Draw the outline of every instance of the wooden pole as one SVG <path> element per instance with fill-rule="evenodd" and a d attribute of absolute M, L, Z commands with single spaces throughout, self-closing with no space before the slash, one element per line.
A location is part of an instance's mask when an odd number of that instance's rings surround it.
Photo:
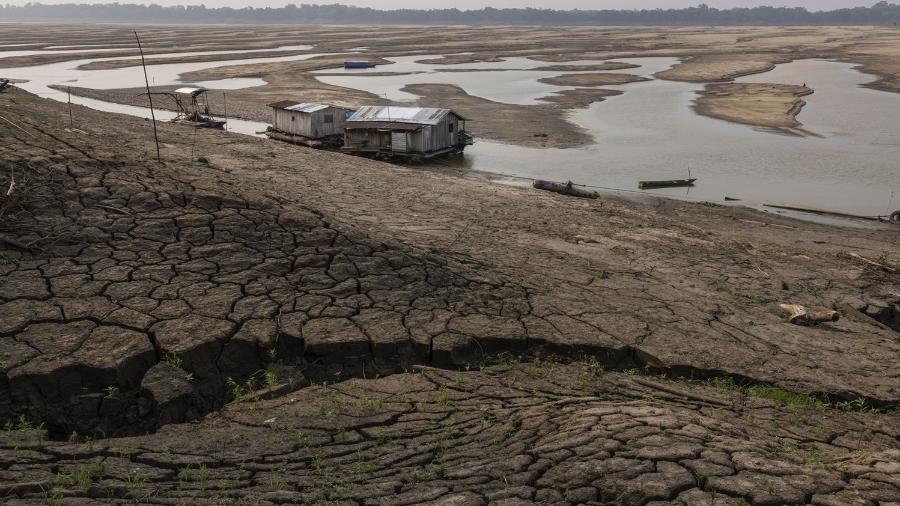
<path fill-rule="evenodd" d="M 224 128 L 226 132 L 228 130 L 227 121 L 228 123 L 227 106 L 227 102 L 226 93 L 223 89 L 223 101 L 224 115 L 225 123 Z"/>
<path fill-rule="evenodd" d="M 144 74 L 148 98 L 150 106 L 151 115 L 158 162 L 161 162 L 161 157 L 156 122 L 152 99 L 152 95 L 150 90 L 144 55 L 138 34 L 135 30 L 134 32 L 141 56 L 141 60 Z"/>
<path fill-rule="evenodd" d="M 72 129 L 73 127 L 72 103 L 71 100 L 71 91 L 70 86 L 67 86 L 68 101 L 69 123 L 69 128 Z"/>

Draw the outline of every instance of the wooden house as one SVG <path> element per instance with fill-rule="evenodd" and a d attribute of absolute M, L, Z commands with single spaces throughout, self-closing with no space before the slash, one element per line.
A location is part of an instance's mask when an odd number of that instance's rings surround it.
<path fill-rule="evenodd" d="M 467 119 L 459 114 L 449 109 L 412 107 L 379 106 L 364 106 L 346 120 L 343 151 L 359 154 L 367 154 L 379 157 L 398 157 L 414 159 L 430 158 L 438 155 L 460 153 L 472 142 L 472 137 L 467 132 L 465 126 Z"/>
<path fill-rule="evenodd" d="M 339 146 L 343 136 L 345 123 L 348 117 L 353 111 L 349 109 L 325 104 L 303 103 L 291 101 L 281 101 L 269 105 L 272 109 L 272 125 L 266 134 L 272 138 L 317 147 L 323 145 L 334 145 Z"/>

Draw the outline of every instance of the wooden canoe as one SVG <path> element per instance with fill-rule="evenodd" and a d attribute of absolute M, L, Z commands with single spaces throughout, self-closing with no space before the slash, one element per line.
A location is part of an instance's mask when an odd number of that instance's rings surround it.
<path fill-rule="evenodd" d="M 690 179 L 668 180 L 642 181 L 639 182 L 639 189 L 649 189 L 660 188 L 693 186 L 697 178 L 692 178 Z"/>

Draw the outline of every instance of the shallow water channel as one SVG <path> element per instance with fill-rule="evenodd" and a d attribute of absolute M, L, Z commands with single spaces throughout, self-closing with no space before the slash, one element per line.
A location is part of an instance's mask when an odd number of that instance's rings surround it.
<path fill-rule="evenodd" d="M 12 68 L 0 68 L 0 75 L 28 81 L 17 86 L 43 97 L 63 101 L 68 99 L 66 92 L 50 88 L 51 84 L 99 89 L 139 88 L 144 86 L 144 76 L 139 63 L 139 57 L 109 57 L 72 60 L 58 63 Z M 179 63 L 164 63 L 148 65 L 151 86 L 160 86 L 181 84 L 180 75 L 189 72 L 224 66 L 258 63 L 269 63 L 305 60 L 321 55 L 321 53 L 259 58 L 255 57 L 218 61 Z M 149 109 L 145 108 L 118 104 L 72 95 L 71 102 L 99 110 L 145 117 L 150 117 Z M 265 50 L 252 50 L 239 52 L 220 50 L 156 54 L 147 56 L 154 59 L 167 59 L 192 56 L 284 51 L 296 51 L 309 50 L 313 46 L 284 46 Z M 190 83 L 213 89 L 233 90 L 265 85 L 265 81 L 260 78 L 232 78 Z M 265 123 L 229 118 L 228 130 L 249 135 L 256 135 L 267 127 Z M 134 60 L 135 66 L 111 69 L 87 70 L 78 68 L 92 61 Z M 156 119 L 166 121 L 175 117 L 174 111 L 156 110 Z M 14 52 L 0 51 L 0 61 Z"/>
<path fill-rule="evenodd" d="M 626 92 L 571 114 L 571 120 L 593 133 L 595 144 L 570 150 L 529 148 L 480 139 L 460 158 L 445 162 L 479 172 L 509 176 L 508 182 L 527 184 L 522 178 L 554 179 L 609 189 L 636 190 L 638 180 L 682 178 L 690 175 L 699 179 L 696 187 L 653 191 L 666 196 L 723 202 L 726 197 L 741 199 L 740 204 L 784 203 L 865 215 L 881 215 L 900 207 L 900 95 L 872 90 L 859 86 L 874 79 L 853 69 L 852 64 L 820 60 L 802 60 L 780 65 L 771 72 L 740 78 L 739 82 L 805 83 L 816 91 L 798 118 L 812 135 L 789 135 L 696 115 L 691 106 L 703 84 L 657 80 L 606 87 Z M 390 58 L 396 63 L 362 71 L 322 70 L 318 78 L 325 83 L 365 90 L 397 101 L 414 100 L 415 96 L 400 90 L 409 83 L 456 84 L 472 95 L 502 102 L 527 105 L 555 92 L 570 88 L 539 83 L 537 79 L 568 73 L 537 69 L 551 64 L 515 57 L 505 61 L 447 65 L 415 64 L 435 54 Z M 139 67 L 89 71 L 77 69 L 87 62 L 120 59 L 113 57 L 0 70 L 3 76 L 30 81 L 19 86 L 43 96 L 63 100 L 65 94 L 48 88 L 52 83 L 101 89 L 137 87 L 144 85 Z M 315 53 L 292 56 L 153 65 L 148 68 L 154 85 L 178 84 L 181 73 L 220 66 L 308 59 Z M 641 68 L 611 71 L 649 76 L 678 62 L 673 58 L 639 58 L 622 60 Z M 148 117 L 148 110 L 73 96 L 73 101 L 97 109 Z M 263 85 L 263 79 L 245 78 L 194 83 L 214 89 L 235 89 Z M 229 130 L 252 134 L 265 128 L 264 123 L 230 119 Z M 477 137 L 478 125 L 476 117 L 469 125 Z M 173 114 L 163 111 L 156 117 L 169 120 Z M 173 53 L 153 58 L 178 57 L 187 53 Z M 570 64 L 587 64 L 599 62 L 566 62 Z M 201 51 L 189 54 L 219 54 Z"/>

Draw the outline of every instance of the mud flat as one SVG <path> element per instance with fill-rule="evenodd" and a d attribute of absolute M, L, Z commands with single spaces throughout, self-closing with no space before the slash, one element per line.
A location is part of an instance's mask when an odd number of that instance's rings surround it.
<path fill-rule="evenodd" d="M 690 57 L 669 69 L 656 74 L 656 78 L 680 81 L 697 82 L 728 81 L 746 75 L 762 73 L 774 69 L 776 64 L 791 61 L 782 55 L 770 54 L 725 54 L 721 55 L 706 55 Z"/>
<path fill-rule="evenodd" d="M 256 121 L 268 117 L 265 104 L 284 99 L 333 102 L 337 104 L 382 103 L 383 97 L 319 82 L 309 76 L 310 72 L 336 66 L 346 57 L 357 57 L 384 64 L 384 57 L 445 54 L 437 58 L 422 57 L 420 61 L 437 65 L 501 63 L 511 58 L 526 57 L 555 64 L 534 68 L 541 71 L 580 72 L 625 69 L 620 62 L 586 63 L 625 57 L 665 56 L 683 58 L 682 63 L 656 74 L 656 78 L 692 82 L 728 81 L 748 74 L 765 72 L 778 63 L 809 58 L 825 58 L 853 62 L 879 78 L 865 86 L 888 91 L 897 91 L 900 55 L 896 54 L 900 35 L 890 28 L 682 28 L 664 29 L 564 28 L 553 29 L 500 27 L 484 28 L 448 27 L 446 40 L 436 41 L 429 31 L 414 27 L 357 27 L 352 36 L 339 27 L 207 27 L 161 26 L 142 29 L 152 64 L 156 59 L 151 55 L 186 48 L 226 52 L 215 56 L 187 56 L 163 60 L 167 63 L 233 58 L 235 50 L 249 49 L 265 56 L 274 56 L 273 39 L 297 45 L 314 45 L 317 52 L 336 54 L 305 62 L 286 62 L 227 65 L 187 74 L 184 79 L 200 81 L 247 77 L 265 80 L 265 86 L 234 92 L 234 116 Z M 87 29 L 70 26 L 48 26 L 36 32 L 31 25 L 4 25 L 5 40 L 23 41 L 30 49 L 63 43 L 88 50 L 118 48 L 129 47 L 133 34 L 118 26 Z M 529 146 L 575 146 L 586 139 L 578 126 L 565 121 L 571 114 L 571 108 L 584 108 L 603 94 L 568 89 L 543 98 L 557 107 L 544 112 L 555 128 L 546 128 L 548 137 L 536 145 L 530 131 L 492 137 L 498 141 Z M 0 69 L 70 59 L 63 53 L 0 58 Z M 137 100 L 126 95 L 133 90 L 117 90 L 105 98 L 135 105 Z M 534 110 L 524 107 L 516 113 L 508 111 L 516 124 L 530 121 Z M 130 64 L 123 60 L 91 63 L 87 68 L 112 68 Z M 747 110 L 758 97 L 733 95 L 731 101 L 748 101 L 739 107 Z M 586 86 L 603 85 L 602 78 L 585 76 Z M 755 121 L 758 115 L 740 114 L 740 122 Z M 770 126 L 770 118 L 760 116 L 755 126 Z M 93 98 L 104 98 L 86 90 L 75 90 Z M 424 96 L 426 102 L 433 103 L 442 96 Z M 366 48 L 358 48 L 360 36 L 366 39 Z M 497 132 L 501 130 L 490 125 L 485 131 Z M 730 120 L 733 116 L 723 114 L 716 117 Z M 240 37 L 241 46 L 235 45 L 235 37 Z M 111 54 L 95 52 L 97 58 Z"/>
<path fill-rule="evenodd" d="M 900 236 L 895 229 L 871 230 L 815 225 L 741 209 L 654 199 L 632 201 L 610 196 L 590 202 L 218 132 L 160 123 L 163 162 L 158 164 L 147 121 L 74 107 L 77 130 L 67 129 L 64 104 L 16 92 L 1 94 L 0 187 L 16 186 L 0 203 L 0 416 L 11 423 L 0 435 L 0 491 L 6 504 L 107 501 L 220 503 L 227 498 L 267 503 L 377 500 L 384 504 L 446 502 L 480 504 L 511 497 L 540 502 L 718 500 L 758 503 L 900 501 L 896 366 L 900 356 L 897 270 Z M 841 321 L 806 327 L 789 324 L 776 308 L 782 302 L 841 309 Z M 860 262 L 851 252 L 878 262 Z"/>
<path fill-rule="evenodd" d="M 639 76 L 627 74 L 615 74 L 611 73 L 597 74 L 585 74 L 565 74 L 554 77 L 539 79 L 540 82 L 562 86 L 572 86 L 587 87 L 619 85 L 650 80 Z"/>
<path fill-rule="evenodd" d="M 695 101 L 694 108 L 699 114 L 744 124 L 784 129 L 793 129 L 802 125 L 796 118 L 806 103 L 801 97 L 813 94 L 813 90 L 804 86 L 763 83 L 723 83 L 707 85 Z"/>

